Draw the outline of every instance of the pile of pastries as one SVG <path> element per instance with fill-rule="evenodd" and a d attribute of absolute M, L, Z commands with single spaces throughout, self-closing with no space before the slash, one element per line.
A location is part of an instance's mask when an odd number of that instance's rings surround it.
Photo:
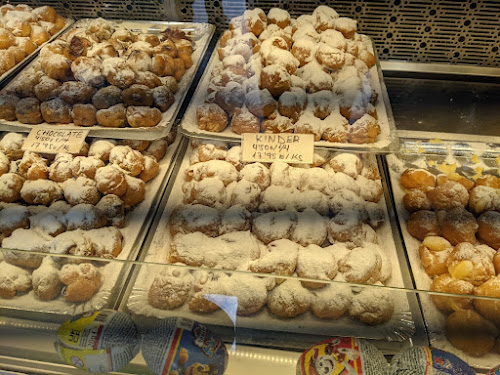
<path fill-rule="evenodd" d="M 8 4 L 0 6 L 0 75 L 4 74 L 15 66 L 34 51 L 40 46 L 48 41 L 56 34 L 66 26 L 66 20 L 61 16 L 50 6 L 42 6 L 37 8 L 33 8 L 28 5 L 23 4 L 15 5 Z"/>
<path fill-rule="evenodd" d="M 155 178 L 159 172 L 159 162 L 165 155 L 169 142 L 173 141 L 172 137 L 155 141 L 117 141 L 109 139 L 95 139 L 89 144 L 85 143 L 78 155 L 63 153 L 52 155 L 42 155 L 21 149 L 26 136 L 16 133 L 6 133 L 0 140 L 0 234 L 2 250 L 0 257 L 0 298 L 12 298 L 33 290 L 33 294 L 38 300 L 47 301 L 62 296 L 67 302 L 85 302 L 99 290 L 104 276 L 100 270 L 101 264 L 85 261 L 82 256 L 117 258 L 123 247 L 121 229 L 127 226 L 127 213 L 145 198 L 147 182 Z M 61 258 L 5 249 L 25 250 L 48 253 L 77 255 L 81 258 Z"/>
<path fill-rule="evenodd" d="M 383 193 L 378 169 L 371 156 L 346 153 L 322 155 L 316 154 L 312 165 L 291 165 L 281 162 L 269 164 L 242 162 L 241 146 L 230 147 L 207 143 L 193 144 L 190 156 L 190 166 L 180 172 L 179 178 L 183 180 L 182 192 L 183 202 L 174 209 L 167 224 L 171 239 L 168 250 L 159 261 L 179 265 L 179 267 L 165 267 L 156 275 L 149 289 L 148 299 L 151 306 L 161 309 L 173 309 L 186 304 L 192 312 L 206 313 L 218 310 L 221 306 L 206 296 L 213 294 L 237 297 L 237 314 L 242 315 L 254 314 L 265 308 L 273 315 L 282 318 L 293 318 L 310 311 L 314 316 L 325 319 L 338 319 L 346 314 L 369 325 L 382 324 L 390 319 L 395 308 L 391 293 L 383 288 L 352 288 L 342 283 L 324 283 L 331 280 L 381 285 L 390 281 L 393 266 L 377 232 L 385 220 L 385 211 L 380 200 Z M 308 279 L 300 281 L 296 278 L 260 277 L 248 272 L 212 273 L 202 268 L 215 268 L 231 271 L 248 271 L 280 276 L 296 276 Z M 195 272 L 183 269 L 182 264 L 201 268 Z"/>
<path fill-rule="evenodd" d="M 493 175 L 481 175 L 475 181 L 454 173 L 447 175 L 436 175 L 425 169 L 407 169 L 402 173 L 400 182 L 406 193 L 403 198 L 403 205 L 410 214 L 407 223 L 407 229 L 410 234 L 422 242 L 418 250 L 423 268 L 432 281 L 430 290 L 438 292 L 500 298 L 500 178 Z M 432 299 L 437 308 L 446 315 L 446 336 L 453 345 L 474 356 L 482 356 L 493 350 L 500 354 L 500 300 L 432 295 Z"/>
<path fill-rule="evenodd" d="M 260 9 L 246 10 L 242 15 L 231 20 L 229 28 L 221 37 L 218 53 L 211 75 L 205 103 L 197 109 L 197 121 L 200 129 L 213 132 L 222 132 L 228 125 L 236 134 L 261 132 L 282 133 L 300 133 L 313 134 L 316 141 L 343 142 L 362 144 L 375 142 L 381 131 L 376 110 L 377 95 L 370 84 L 371 74 L 377 75 L 372 68 L 375 64 L 375 57 L 368 49 L 363 36 L 357 33 L 357 21 L 340 16 L 331 8 L 323 5 L 316 8 L 311 15 L 302 15 L 294 20 L 286 10 L 273 8 L 266 14 Z"/>
<path fill-rule="evenodd" d="M 0 118 L 11 121 L 16 120 L 25 124 L 38 124 L 43 122 L 53 124 L 65 124 L 72 123 L 79 126 L 99 126 L 112 128 L 131 127 L 154 127 L 161 121 L 162 115 L 174 102 L 177 83 L 192 64 L 193 43 L 182 30 L 168 29 L 158 35 L 135 32 L 102 19 L 96 19 L 74 27 L 57 40 L 42 49 L 36 61 L 0 93 Z"/>

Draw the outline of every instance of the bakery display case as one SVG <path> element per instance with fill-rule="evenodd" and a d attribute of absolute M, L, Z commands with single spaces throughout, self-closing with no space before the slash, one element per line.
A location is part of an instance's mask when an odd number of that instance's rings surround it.
<path fill-rule="evenodd" d="M 421 355 L 447 373 L 474 373 L 456 369 L 458 357 L 480 374 L 500 364 L 500 138 L 497 128 L 499 88 L 499 5 L 495 2 L 423 1 L 343 2 L 292 1 L 268 2 L 128 1 L 3 4 L 0 43 L 8 36 L 4 56 L 36 37 L 25 30 L 45 31 L 49 38 L 15 67 L 0 80 L 0 281 L 0 373 L 55 374 L 101 372 L 145 374 L 239 374 L 342 373 L 405 374 L 403 362 Z M 274 160 L 246 159 L 247 133 L 273 134 L 272 140 L 301 134 L 311 137 L 312 158 L 300 164 L 278 155 Z M 24 132 L 38 129 L 85 130 L 83 146 L 75 154 L 31 152 Z M 192 332 L 203 352 L 213 354 L 212 361 L 200 356 L 178 332 Z M 63 29 L 50 28 L 62 19 L 68 20 Z"/>

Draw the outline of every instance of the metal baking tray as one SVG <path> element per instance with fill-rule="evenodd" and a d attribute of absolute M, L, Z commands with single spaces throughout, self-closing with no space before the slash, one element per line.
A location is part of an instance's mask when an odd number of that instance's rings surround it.
<path fill-rule="evenodd" d="M 398 222 L 417 289 L 422 308 L 423 315 L 429 334 L 430 341 L 432 346 L 456 354 L 474 368 L 485 372 L 492 367 L 500 362 L 500 354 L 489 353 L 482 357 L 473 357 L 456 348 L 449 343 L 445 336 L 445 315 L 436 308 L 428 292 L 432 280 L 426 273 L 421 263 L 418 253 L 418 248 L 421 242 L 408 233 L 406 224 L 409 214 L 404 207 L 402 201 L 405 192 L 400 183 L 401 173 L 407 168 L 425 168 L 436 174 L 455 172 L 470 178 L 478 177 L 482 172 L 499 176 L 500 170 L 500 160 L 498 156 L 500 152 L 500 145 L 491 144 L 444 141 L 435 138 L 431 140 L 402 140 L 402 147 L 399 153 L 386 156 L 387 167 L 390 186 L 394 199 Z"/>
<path fill-rule="evenodd" d="M 372 87 L 378 94 L 378 98 L 376 106 L 381 132 L 376 142 L 371 144 L 335 143 L 322 140 L 314 142 L 315 147 L 320 148 L 325 148 L 349 150 L 360 152 L 366 152 L 387 153 L 395 151 L 399 148 L 399 140 L 387 91 L 382 72 L 373 41 L 367 35 L 362 35 L 364 43 L 374 55 L 376 59 L 376 66 L 370 70 L 371 74 L 370 79 Z M 242 136 L 235 133 L 231 130 L 229 125 L 220 133 L 206 131 L 199 129 L 196 118 L 196 109 L 205 102 L 212 71 L 216 65 L 221 63 L 218 56 L 218 51 L 219 42 L 214 49 L 209 62 L 187 109 L 181 124 L 181 131 L 187 136 L 195 138 L 202 138 L 222 141 L 241 142 Z"/>
<path fill-rule="evenodd" d="M 309 312 L 293 319 L 281 319 L 273 316 L 265 308 L 252 316 L 237 316 L 237 324 L 238 330 L 260 330 L 260 335 L 268 341 L 274 335 L 279 338 L 288 331 L 297 334 L 322 336 L 330 333 L 325 331 L 325 327 L 329 327 L 337 335 L 346 335 L 378 340 L 403 341 L 412 338 L 423 345 L 427 343 L 424 326 L 413 287 L 407 263 L 397 230 L 394 214 L 387 204 L 390 200 L 387 187 L 383 181 L 384 195 L 380 202 L 386 209 L 386 223 L 377 231 L 384 240 L 384 246 L 393 262 L 393 272 L 392 281 L 389 287 L 394 290 L 395 311 L 390 321 L 378 326 L 369 326 L 346 317 L 336 320 L 322 320 L 315 317 Z M 189 164 L 189 150 L 183 157 L 179 157 L 178 165 L 167 188 L 165 196 L 157 213 L 151 230 L 139 259 L 141 263 L 136 266 L 122 300 L 120 308 L 129 313 L 143 328 L 147 328 L 159 318 L 177 315 L 186 316 L 210 325 L 224 326 L 228 331 L 233 324 L 222 310 L 208 314 L 192 313 L 186 304 L 174 310 L 160 310 L 149 305 L 147 299 L 148 291 L 155 274 L 167 266 L 164 261 L 168 245 L 171 240 L 167 224 L 172 211 L 182 200 L 183 171 Z M 182 152 L 189 148 L 186 143 Z M 382 176 L 384 171 L 379 166 Z"/>
<path fill-rule="evenodd" d="M 41 49 L 47 44 L 51 42 L 57 38 L 63 33 L 67 31 L 70 26 L 74 23 L 74 20 L 70 18 L 65 18 L 66 24 L 61 30 L 52 36 L 49 40 L 38 47 L 35 51 L 28 55 L 21 61 L 12 68 L 0 76 L 0 88 L 2 88 L 22 70 L 35 56 L 37 56 Z"/>
<path fill-rule="evenodd" d="M 178 85 L 178 90 L 175 94 L 175 101 L 168 110 L 162 113 L 162 118 L 158 124 L 154 127 L 146 128 L 109 128 L 100 126 L 84 127 L 90 130 L 89 136 L 93 137 L 110 138 L 152 140 L 164 137 L 169 133 L 190 86 L 200 65 L 202 59 L 215 30 L 213 25 L 206 23 L 171 22 L 147 21 L 108 20 L 117 26 L 124 27 L 134 31 L 139 31 L 147 33 L 158 34 L 166 28 L 171 27 L 179 28 L 191 36 L 194 43 L 193 53 L 192 55 L 193 65 L 186 71 Z M 57 126 L 58 129 L 83 129 L 83 127 L 76 126 L 72 124 L 50 124 L 43 122 L 40 124 L 34 125 L 24 124 L 18 121 L 8 121 L 0 119 L 0 130 L 23 132 L 30 132 L 34 126 Z M 81 19 L 73 24 L 72 27 L 66 29 L 67 32 L 74 28 L 85 27 L 93 19 Z M 26 67 L 23 71 L 29 71 L 37 61 L 36 59 Z"/>
<path fill-rule="evenodd" d="M 127 225 L 121 229 L 124 241 L 123 250 L 116 259 L 109 260 L 95 257 L 88 257 L 89 261 L 95 261 L 105 265 L 100 267 L 104 280 L 99 291 L 87 302 L 78 304 L 67 302 L 61 297 L 51 301 L 40 301 L 33 295 L 33 291 L 10 299 L 0 299 L 0 315 L 37 321 L 52 322 L 61 322 L 76 314 L 103 308 L 114 308 L 126 281 L 133 263 L 129 263 L 136 259 L 153 220 L 154 214 L 174 168 L 177 157 L 182 136 L 178 134 L 174 143 L 169 146 L 166 154 L 160 163 L 160 174 L 152 181 L 146 185 L 146 199 L 126 215 Z M 39 255 L 49 256 L 46 252 Z"/>

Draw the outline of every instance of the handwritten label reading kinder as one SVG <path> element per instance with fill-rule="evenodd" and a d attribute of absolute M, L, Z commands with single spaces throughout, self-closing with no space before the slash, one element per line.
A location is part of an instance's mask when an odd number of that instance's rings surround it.
<path fill-rule="evenodd" d="M 245 133 L 243 136 L 243 153 L 242 157 L 244 162 L 272 162 L 279 161 L 291 163 L 305 163 L 309 164 L 313 162 L 314 146 L 314 136 L 311 134 L 265 134 Z"/>
<path fill-rule="evenodd" d="M 69 130 L 37 127 L 32 129 L 23 145 L 23 150 L 44 153 L 58 153 L 62 152 L 71 153 L 77 153 L 80 151 L 84 141 L 90 130 Z"/>

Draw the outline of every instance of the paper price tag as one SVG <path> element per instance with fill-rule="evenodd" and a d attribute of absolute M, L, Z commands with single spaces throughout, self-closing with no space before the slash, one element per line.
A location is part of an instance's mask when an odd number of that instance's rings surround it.
<path fill-rule="evenodd" d="M 90 130 L 81 129 L 81 130 L 58 129 L 42 127 L 35 127 L 30 132 L 24 143 L 22 149 L 25 151 L 54 154 L 62 152 L 71 153 L 77 153 L 80 151 L 84 141 Z"/>
<path fill-rule="evenodd" d="M 304 163 L 309 164 L 313 162 L 314 148 L 314 136 L 311 134 L 273 134 L 243 133 L 242 156 L 243 162 L 271 162 L 280 161 L 290 163 Z"/>

